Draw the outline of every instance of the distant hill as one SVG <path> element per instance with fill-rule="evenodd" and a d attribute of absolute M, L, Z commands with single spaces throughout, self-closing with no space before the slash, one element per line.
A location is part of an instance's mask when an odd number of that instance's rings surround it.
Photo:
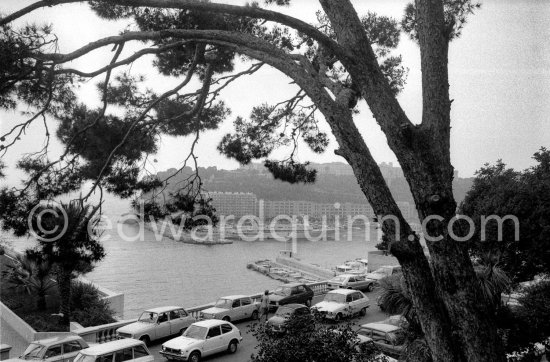
<path fill-rule="evenodd" d="M 199 172 L 203 181 L 205 191 L 240 192 L 253 192 L 258 199 L 271 200 L 301 200 L 322 203 L 346 202 L 355 203 L 367 203 L 366 199 L 359 187 L 355 178 L 352 174 L 330 174 L 318 164 L 314 165 L 319 171 L 316 182 L 312 184 L 289 184 L 276 179 L 259 164 L 253 164 L 253 168 L 249 166 L 234 170 L 222 170 L 215 167 L 199 168 Z M 390 189 L 396 200 L 413 204 L 413 200 L 406 180 L 402 177 L 387 178 Z M 453 189 L 457 203 L 461 203 L 473 182 L 473 178 L 456 178 L 453 183 Z M 172 192 L 176 191 L 176 185 L 192 173 L 192 169 L 188 168 L 170 180 L 167 190 Z M 172 175 L 178 170 L 170 169 L 156 174 L 162 179 Z"/>

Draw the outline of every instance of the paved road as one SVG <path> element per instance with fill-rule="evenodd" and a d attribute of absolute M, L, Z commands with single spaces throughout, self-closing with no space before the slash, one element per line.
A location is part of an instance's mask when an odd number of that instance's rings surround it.
<path fill-rule="evenodd" d="M 202 360 L 209 362 L 211 361 L 220 362 L 241 362 L 248 361 L 251 354 L 255 352 L 256 340 L 254 336 L 249 331 L 250 325 L 257 321 L 244 321 L 235 324 L 240 330 L 243 337 L 243 341 L 235 354 L 222 353 L 210 357 L 206 357 Z M 376 304 L 376 299 L 378 295 L 378 291 L 376 291 L 367 294 L 371 302 L 371 306 L 367 311 L 367 315 L 363 317 L 356 317 L 349 321 L 343 321 L 346 322 L 351 322 L 359 325 L 372 322 L 380 321 L 387 318 L 387 314 L 383 313 Z M 165 340 L 148 347 L 155 358 L 155 361 L 162 362 L 166 362 L 166 360 L 159 352 L 162 344 Z M 313 304 L 320 302 L 323 296 L 316 296 L 313 300 Z"/>

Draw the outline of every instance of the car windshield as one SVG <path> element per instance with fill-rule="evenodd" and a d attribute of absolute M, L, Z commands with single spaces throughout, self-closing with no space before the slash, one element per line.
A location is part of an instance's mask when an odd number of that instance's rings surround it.
<path fill-rule="evenodd" d="M 346 299 L 346 296 L 341 294 L 335 293 L 327 293 L 323 301 L 330 302 L 344 303 Z"/>
<path fill-rule="evenodd" d="M 96 357 L 97 356 L 88 355 L 81 353 L 79 353 L 73 361 L 74 362 L 94 362 Z"/>
<path fill-rule="evenodd" d="M 291 289 L 292 288 L 288 287 L 281 286 L 276 289 L 274 293 L 280 295 L 289 296 L 291 293 Z"/>
<path fill-rule="evenodd" d="M 25 359 L 38 358 L 41 354 L 41 352 L 44 348 L 44 346 L 36 343 L 31 343 L 24 352 L 23 354 L 23 358 Z"/>
<path fill-rule="evenodd" d="M 232 305 L 233 301 L 229 299 L 222 299 L 224 298 L 220 299 L 215 303 L 215 307 L 226 309 L 230 309 Z"/>
<path fill-rule="evenodd" d="M 195 325 L 191 325 L 183 334 L 183 336 L 190 338 L 197 339 L 205 339 L 208 328 Z"/>
<path fill-rule="evenodd" d="M 138 321 L 142 322 L 151 323 L 156 323 L 156 322 L 158 315 L 159 314 L 155 313 L 146 311 L 142 313 L 138 320 Z"/>
<path fill-rule="evenodd" d="M 278 308 L 275 314 L 275 315 L 280 316 L 288 316 L 292 314 L 294 310 L 291 308 L 282 306 Z"/>
<path fill-rule="evenodd" d="M 345 276 L 338 276 L 336 277 L 335 277 L 329 280 L 329 282 L 337 283 L 341 283 L 345 282 L 346 278 Z"/>

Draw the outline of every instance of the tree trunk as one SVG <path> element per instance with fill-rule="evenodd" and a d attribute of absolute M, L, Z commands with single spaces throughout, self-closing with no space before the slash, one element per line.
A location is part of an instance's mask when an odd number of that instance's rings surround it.
<path fill-rule="evenodd" d="M 37 294 L 37 308 L 39 311 L 43 311 L 47 309 L 46 298 L 46 294 L 44 290 L 42 289 L 43 290 L 39 290 Z"/>
<path fill-rule="evenodd" d="M 467 250 L 456 242 L 447 231 L 447 226 L 457 210 L 452 191 L 453 168 L 450 162 L 450 107 L 447 63 L 448 43 L 448 29 L 445 24 L 442 0 L 416 0 L 416 16 L 421 54 L 423 102 L 423 116 L 421 125 L 412 124 L 389 89 L 360 20 L 349 0 L 319 0 L 333 27 L 339 44 L 351 54 L 341 61 L 362 91 L 362 95 L 387 138 L 390 147 L 397 157 L 408 182 L 421 220 L 431 216 L 439 216 L 443 221 L 432 223 L 426 232 L 433 236 L 442 236 L 442 241 L 427 243 L 430 253 L 430 267 L 418 244 L 418 240 L 393 204 L 394 200 L 386 190 L 387 186 L 366 147 L 355 147 L 363 141 L 359 133 L 349 124 L 341 128 L 342 137 L 334 132 L 340 146 L 350 144 L 341 153 L 351 165 L 363 191 L 379 217 L 397 214 L 401 225 L 400 230 L 386 227 L 384 231 L 393 239 L 392 252 L 399 260 L 425 335 L 435 361 L 505 361 L 504 355 L 492 316 L 484 302 Z M 330 122 L 335 129 L 341 120 Z"/>
<path fill-rule="evenodd" d="M 60 299 L 60 312 L 62 315 L 60 322 L 64 329 L 69 330 L 70 324 L 70 309 L 71 287 L 71 272 L 61 269 L 60 268 L 57 278 L 58 287 Z"/>

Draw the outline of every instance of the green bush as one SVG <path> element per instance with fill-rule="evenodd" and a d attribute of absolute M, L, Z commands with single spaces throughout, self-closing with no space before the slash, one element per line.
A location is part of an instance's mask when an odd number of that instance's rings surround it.
<path fill-rule="evenodd" d="M 518 298 L 520 305 L 510 308 L 505 306 L 499 310 L 497 318 L 499 328 L 505 344 L 506 350 L 509 353 L 527 348 L 531 348 L 534 344 L 546 340 L 550 334 L 550 293 L 550 280 L 546 280 L 526 288 L 522 292 L 522 297 Z"/>
<path fill-rule="evenodd" d="M 41 311 L 26 313 L 19 316 L 34 329 L 40 332 L 60 332 L 69 331 L 68 327 L 60 323 L 60 317 L 54 314 L 56 311 L 51 310 L 47 311 Z"/>
<path fill-rule="evenodd" d="M 113 312 L 106 301 L 102 300 L 99 291 L 92 285 L 80 282 L 73 282 L 71 290 L 71 314 L 72 320 L 77 322 L 85 327 L 93 326 L 115 322 L 116 321 L 113 317 Z"/>
<path fill-rule="evenodd" d="M 547 279 L 524 289 L 523 294 L 518 300 L 520 305 L 516 312 L 521 320 L 522 320 L 529 326 L 528 333 L 531 342 L 538 342 L 546 339 L 550 334 L 550 279 Z"/>

